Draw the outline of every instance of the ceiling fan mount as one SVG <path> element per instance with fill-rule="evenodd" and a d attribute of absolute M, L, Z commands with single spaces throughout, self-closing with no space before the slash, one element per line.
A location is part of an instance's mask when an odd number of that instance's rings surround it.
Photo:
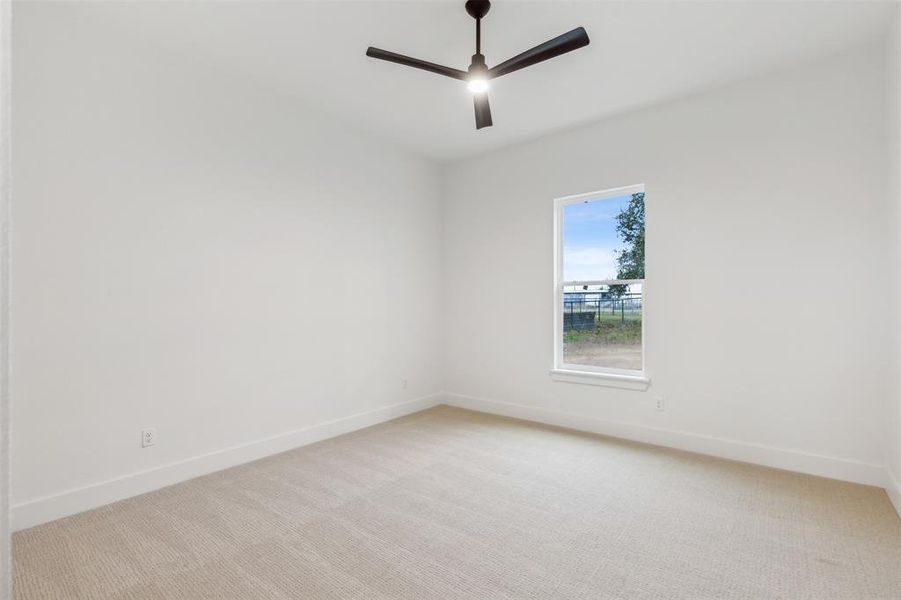
<path fill-rule="evenodd" d="M 465 6 L 466 12 L 476 20 L 476 50 L 466 71 L 429 62 L 369 46 L 366 56 L 413 67 L 467 82 L 469 90 L 473 93 L 476 124 L 476 128 L 490 127 L 493 123 L 487 93 L 488 81 L 501 76 L 588 45 L 590 41 L 584 28 L 579 27 L 513 57 L 490 68 L 481 52 L 481 19 L 488 13 L 491 4 L 489 0 L 467 0 Z"/>
<path fill-rule="evenodd" d="M 477 20 L 482 18 L 487 14 L 490 9 L 490 0 L 468 0 L 465 4 L 465 8 L 468 14 Z"/>

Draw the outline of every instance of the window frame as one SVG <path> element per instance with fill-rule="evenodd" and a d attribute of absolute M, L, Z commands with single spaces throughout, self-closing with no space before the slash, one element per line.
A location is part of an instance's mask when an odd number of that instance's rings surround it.
<path fill-rule="evenodd" d="M 569 205 L 595 201 L 601 201 L 627 195 L 646 192 L 646 186 L 641 184 L 627 186 L 562 197 L 554 199 L 554 250 L 553 299 L 554 313 L 553 323 L 554 333 L 554 353 L 551 374 L 554 380 L 601 385 L 612 385 L 634 389 L 646 389 L 650 382 L 647 372 L 646 351 L 646 331 L 647 323 L 645 309 L 647 294 L 646 279 L 575 281 L 563 281 L 564 208 Z M 642 284 L 642 370 L 622 369 L 565 363 L 563 354 L 564 290 L 565 286 L 632 284 Z"/>

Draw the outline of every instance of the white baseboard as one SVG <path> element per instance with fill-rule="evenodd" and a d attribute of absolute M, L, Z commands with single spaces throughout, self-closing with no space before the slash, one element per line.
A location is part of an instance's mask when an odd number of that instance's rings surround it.
<path fill-rule="evenodd" d="M 546 409 L 444 392 L 321 423 L 287 433 L 202 455 L 12 506 L 11 529 L 16 531 L 148 492 L 193 478 L 384 422 L 444 403 L 453 406 L 689 451 L 739 461 L 885 488 L 896 510 L 901 516 L 901 482 L 880 465 L 865 463 L 666 429 L 606 420 Z"/>
<path fill-rule="evenodd" d="M 14 532 L 181 482 L 193 478 L 381 423 L 438 405 L 441 397 L 435 394 L 325 422 L 268 438 L 216 451 L 158 467 L 15 505 L 11 509 L 11 527 Z"/>
<path fill-rule="evenodd" d="M 887 480 L 885 488 L 890 500 L 899 516 L 901 519 L 901 481 L 891 470 L 887 470 Z"/>
<path fill-rule="evenodd" d="M 886 488 L 886 469 L 881 465 L 873 464 L 749 443 L 680 431 L 601 419 L 535 407 L 450 393 L 445 393 L 442 398 L 443 404 L 489 413 L 620 438 L 722 458 L 835 479 Z"/>

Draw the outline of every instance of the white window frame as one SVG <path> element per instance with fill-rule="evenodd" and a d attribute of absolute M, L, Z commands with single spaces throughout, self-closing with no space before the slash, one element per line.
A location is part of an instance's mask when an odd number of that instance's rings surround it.
<path fill-rule="evenodd" d="M 554 199 L 554 341 L 554 363 L 550 374 L 555 380 L 569 382 L 612 386 L 643 390 L 651 383 L 647 374 L 646 353 L 646 318 L 645 309 L 647 294 L 646 280 L 640 279 L 621 280 L 569 281 L 563 280 L 564 208 L 569 205 L 588 202 L 608 200 L 613 198 L 645 192 L 645 184 L 628 186 L 563 197 Z M 564 286 L 635 284 L 642 283 L 642 370 L 631 370 L 599 367 L 588 365 L 576 365 L 563 362 Z"/>

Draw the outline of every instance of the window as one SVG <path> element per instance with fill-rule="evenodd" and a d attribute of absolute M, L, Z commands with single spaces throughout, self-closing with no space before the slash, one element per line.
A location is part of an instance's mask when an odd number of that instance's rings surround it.
<path fill-rule="evenodd" d="M 644 358 L 645 206 L 644 185 L 638 185 L 559 199 L 555 200 L 555 364 L 552 373 L 556 375 L 581 375 L 646 383 Z"/>

